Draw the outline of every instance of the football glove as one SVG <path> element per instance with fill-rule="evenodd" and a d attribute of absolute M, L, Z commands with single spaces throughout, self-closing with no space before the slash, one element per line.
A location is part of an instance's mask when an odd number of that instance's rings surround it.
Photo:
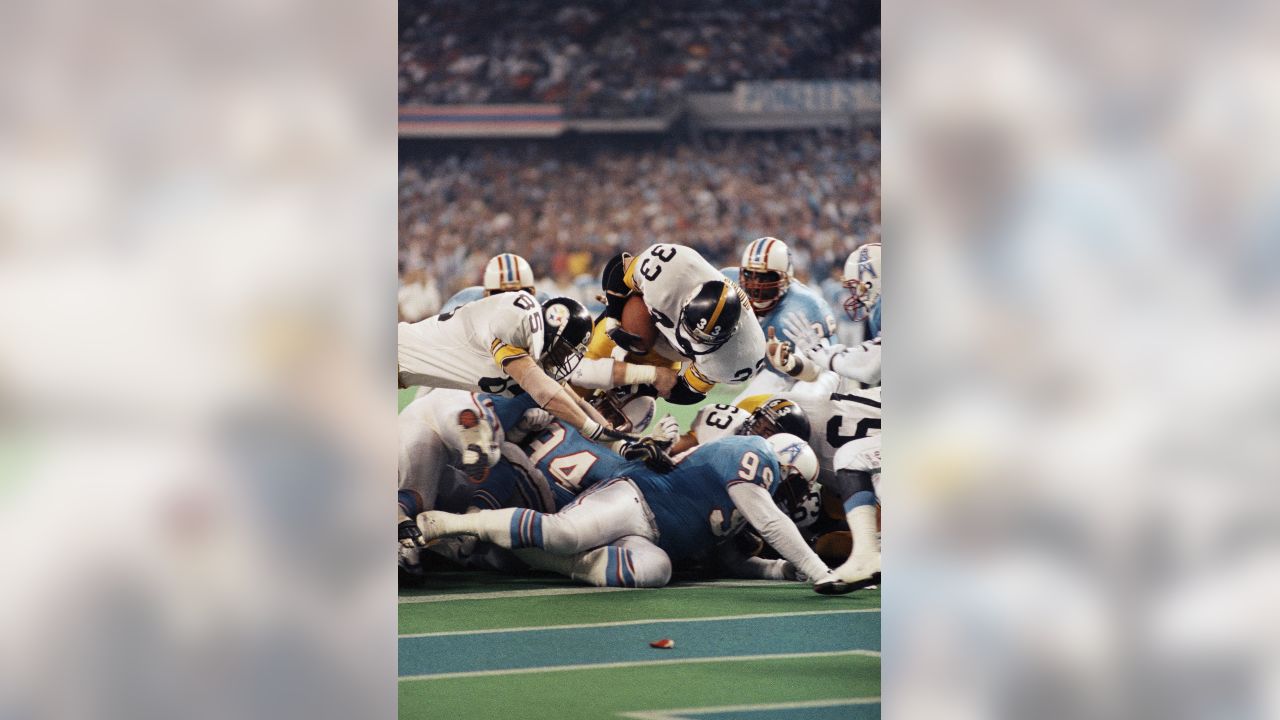
<path fill-rule="evenodd" d="M 659 420 L 653 430 L 648 433 L 648 437 L 667 447 L 674 443 L 680 436 L 680 429 L 679 422 L 672 416 L 668 414 Z"/>
<path fill-rule="evenodd" d="M 660 473 L 667 473 L 674 468 L 675 464 L 665 450 L 671 444 L 659 442 L 652 437 L 644 437 L 627 444 L 623 447 L 621 453 L 625 459 L 632 461 L 643 461 L 646 466 Z"/>
<path fill-rule="evenodd" d="M 530 435 L 539 432 L 554 421 L 554 415 L 540 408 L 532 408 L 524 412 L 517 424 L 507 433 L 507 439 L 512 442 L 517 443 L 521 442 Z"/>
<path fill-rule="evenodd" d="M 792 341 L 797 349 L 809 356 L 817 359 L 817 354 L 823 353 L 828 348 L 820 333 L 802 317 L 794 312 L 789 312 L 783 317 L 782 322 L 786 334 Z"/>

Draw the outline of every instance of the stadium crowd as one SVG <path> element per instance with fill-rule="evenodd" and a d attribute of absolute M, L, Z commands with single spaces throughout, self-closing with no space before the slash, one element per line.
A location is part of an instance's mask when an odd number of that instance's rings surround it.
<path fill-rule="evenodd" d="M 461 0 L 402 0 L 400 7 L 400 104 L 469 104 L 535 102 L 561 103 L 570 115 L 580 117 L 653 116 L 665 112 L 684 91 L 729 91 L 738 80 L 814 78 L 854 79 L 879 77 L 879 26 L 867 3 L 838 0 L 793 0 L 784 4 L 758 0 L 704 0 L 695 4 L 677 2 L 631 3 L 624 0 L 594 0 L 556 7 L 520 0 L 489 0 L 483 4 Z"/>
<path fill-rule="evenodd" d="M 798 274 L 839 294 L 839 285 L 831 280 L 855 246 L 880 239 L 879 142 L 876 132 L 864 130 L 744 134 L 710 133 L 688 138 L 631 139 L 583 138 L 523 142 L 434 145 L 401 156 L 399 217 L 402 313 L 408 317 L 431 315 L 454 291 L 479 281 L 485 262 L 497 252 L 515 252 L 530 261 L 544 291 L 590 300 L 603 261 L 620 249 L 637 249 L 658 242 L 689 244 L 717 265 L 735 265 L 749 240 L 770 235 L 787 240 L 793 248 Z"/>

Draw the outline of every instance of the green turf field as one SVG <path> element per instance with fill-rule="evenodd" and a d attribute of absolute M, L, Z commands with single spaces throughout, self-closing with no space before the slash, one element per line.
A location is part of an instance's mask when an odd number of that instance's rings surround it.
<path fill-rule="evenodd" d="M 478 572 L 438 572 L 425 576 L 422 588 L 401 590 L 399 602 L 399 717 L 456 720 L 630 718 L 634 720 L 803 720 L 879 718 L 880 712 L 880 591 L 871 589 L 839 597 L 820 597 L 805 584 L 762 581 L 674 582 L 656 591 L 587 587 L 554 575 L 508 576 Z M 670 412 L 686 430 L 697 409 L 660 403 L 656 417 Z M 737 388 L 717 388 L 706 402 L 730 402 Z M 673 649 L 654 649 L 648 643 L 667 637 L 675 641 Z M 400 409 L 413 400 L 416 388 L 400 392 Z"/>
<path fill-rule="evenodd" d="M 456 572 L 431 574 L 423 589 L 401 591 L 399 610 L 399 697 L 401 718 L 715 718 L 802 719 L 879 717 L 880 669 L 880 593 L 874 589 L 840 597 L 819 597 L 804 584 L 761 581 L 678 582 L 659 590 L 592 588 L 552 576 L 506 578 L 490 573 Z M 676 641 L 673 649 L 653 649 L 648 643 L 665 637 Z"/>

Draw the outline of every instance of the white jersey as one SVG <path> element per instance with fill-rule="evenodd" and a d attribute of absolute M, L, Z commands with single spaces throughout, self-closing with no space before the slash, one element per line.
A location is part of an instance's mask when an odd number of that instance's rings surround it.
<path fill-rule="evenodd" d="M 807 415 L 811 428 L 810 444 L 818 458 L 820 470 L 819 483 L 826 485 L 835 485 L 835 472 L 841 469 L 868 470 L 863 467 L 849 465 L 850 453 L 840 453 L 841 448 L 856 441 L 880 435 L 882 418 L 881 403 L 881 388 L 821 393 L 784 393 L 778 396 L 794 401 Z M 827 373 L 815 386 L 825 390 L 833 387 L 838 377 Z M 859 441 L 854 447 L 863 446 Z M 878 458 L 878 444 L 875 449 Z"/>
<path fill-rule="evenodd" d="M 737 434 L 750 417 L 750 413 L 734 405 L 716 404 L 703 406 L 697 414 L 691 424 L 690 431 L 697 439 L 699 444 L 706 444 L 725 437 Z"/>
<path fill-rule="evenodd" d="M 416 323 L 399 323 L 398 328 L 398 361 L 400 386 L 422 386 L 476 391 L 513 396 L 522 392 L 502 367 L 512 359 L 527 356 L 539 361 L 543 351 L 542 310 L 532 295 L 522 291 L 498 294 L 473 301 L 455 309 Z"/>
<path fill-rule="evenodd" d="M 693 369 L 686 368 L 686 377 L 694 389 L 704 393 L 713 384 L 745 382 L 765 367 L 765 337 L 744 293 L 738 293 L 742 303 L 742 314 L 738 326 L 730 340 L 710 353 L 696 354 L 688 341 L 678 335 L 676 330 L 682 308 L 699 286 L 709 281 L 718 280 L 733 283 L 691 248 L 672 244 L 655 244 L 634 257 L 623 278 L 629 288 L 640 293 L 656 322 L 660 340 L 655 349 L 667 358 L 693 360 Z"/>
<path fill-rule="evenodd" d="M 438 507 L 465 507 L 474 487 L 459 470 L 450 472 L 449 468 L 461 469 L 469 445 L 479 442 L 479 451 L 485 454 L 490 465 L 497 462 L 504 435 L 491 401 L 470 392 L 453 389 L 435 389 L 407 405 L 398 417 L 400 447 L 399 470 L 399 488 L 418 491 L 427 509 Z M 462 415 L 468 412 L 473 414 L 480 423 L 468 437 L 463 436 Z"/>

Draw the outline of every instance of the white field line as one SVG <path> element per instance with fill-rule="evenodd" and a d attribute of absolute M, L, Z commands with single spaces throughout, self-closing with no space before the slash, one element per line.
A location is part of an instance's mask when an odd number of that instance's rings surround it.
<path fill-rule="evenodd" d="M 608 669 L 631 667 L 703 663 L 785 659 L 796 659 L 820 657 L 853 656 L 880 657 L 880 652 L 871 650 L 853 649 L 854 650 L 798 653 L 769 654 L 652 660 L 546 666 L 430 674 L 398 677 L 398 681 L 434 680 L 565 671 Z"/>
<path fill-rule="evenodd" d="M 653 590 L 640 588 L 589 587 L 569 587 L 565 588 L 553 588 L 448 594 L 399 597 L 399 604 L 407 604 L 464 600 L 480 600 L 584 594 Z M 790 581 L 761 581 L 714 581 L 690 583 L 662 588 L 670 590 L 705 587 L 765 587 L 783 585 L 798 585 Z"/>
<path fill-rule="evenodd" d="M 880 612 L 879 608 L 824 610 L 749 614 L 679 618 L 661 618 L 591 623 L 466 630 L 400 634 L 400 639 L 413 638 L 523 632 L 529 631 L 598 628 L 663 623 L 678 623 L 712 621 L 725 621 L 781 617 Z"/>
<path fill-rule="evenodd" d="M 681 716 L 709 713 L 743 712 L 828 707 L 840 707 L 854 705 L 880 703 L 880 697 L 865 697 L 828 700 L 821 700 L 768 704 L 757 704 L 660 710 L 654 711 L 640 711 L 620 713 L 620 717 L 629 718 L 633 720 L 684 720 Z"/>

